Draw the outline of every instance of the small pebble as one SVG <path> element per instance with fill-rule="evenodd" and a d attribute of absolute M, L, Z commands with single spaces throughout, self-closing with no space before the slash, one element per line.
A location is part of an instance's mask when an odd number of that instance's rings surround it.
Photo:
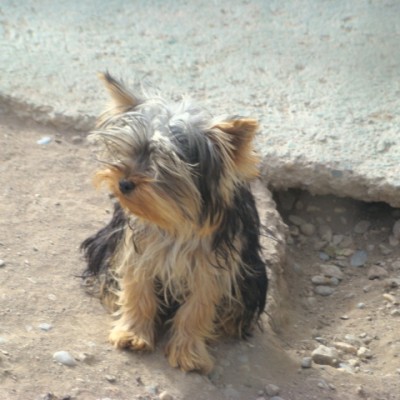
<path fill-rule="evenodd" d="M 37 144 L 41 145 L 45 145 L 50 143 L 52 140 L 53 139 L 49 136 L 45 136 L 41 138 L 42 139 L 37 140 Z"/>
<path fill-rule="evenodd" d="M 350 236 L 344 236 L 344 237 L 341 243 L 341 247 L 346 248 L 351 248 L 349 247 L 353 246 L 353 238 Z"/>
<path fill-rule="evenodd" d="M 334 293 L 334 289 L 332 287 L 321 285 L 314 287 L 314 289 L 315 293 L 321 296 L 329 296 L 333 294 Z"/>
<path fill-rule="evenodd" d="M 300 227 L 302 225 L 306 223 L 302 218 L 295 215 L 289 215 L 288 220 L 293 224 Z"/>
<path fill-rule="evenodd" d="M 152 395 L 156 395 L 158 392 L 158 385 L 148 385 L 150 386 L 146 386 L 146 388 L 145 388 L 148 393 Z"/>
<path fill-rule="evenodd" d="M 159 398 L 161 400 L 174 400 L 173 396 L 166 391 L 164 391 L 160 393 Z"/>
<path fill-rule="evenodd" d="M 0 260 L 0 267 L 6 266 L 5 265 L 5 261 L 1 259 Z"/>
<path fill-rule="evenodd" d="M 396 297 L 388 293 L 384 293 L 383 296 L 384 299 L 393 304 L 396 305 L 400 304 L 400 303 L 396 298 Z"/>
<path fill-rule="evenodd" d="M 47 323 L 41 323 L 40 325 L 39 323 L 39 328 L 44 331 L 48 331 L 52 329 L 52 325 Z"/>
<path fill-rule="evenodd" d="M 344 237 L 344 236 L 340 234 L 335 234 L 337 235 L 333 235 L 332 240 L 331 242 L 333 246 L 337 246 L 343 241 Z"/>
<path fill-rule="evenodd" d="M 278 395 L 280 391 L 280 388 L 277 386 L 273 384 L 269 384 L 265 386 L 265 393 L 269 396 L 273 397 Z"/>
<path fill-rule="evenodd" d="M 323 380 L 322 380 L 318 382 L 317 386 L 321 389 L 325 389 L 325 390 L 329 389 L 329 387 L 327 383 Z"/>
<path fill-rule="evenodd" d="M 91 354 L 84 352 L 80 352 L 78 356 L 78 360 L 85 363 L 90 365 L 91 364 L 95 361 L 95 357 Z"/>
<path fill-rule="evenodd" d="M 340 280 L 334 277 L 330 277 L 332 278 L 329 278 L 330 285 L 333 286 L 338 286 L 340 282 Z"/>
<path fill-rule="evenodd" d="M 366 252 L 363 250 L 359 250 L 355 252 L 354 252 L 350 260 L 350 265 L 354 267 L 360 267 L 364 265 L 367 261 L 368 260 L 368 256 Z"/>
<path fill-rule="evenodd" d="M 315 233 L 315 229 L 316 230 L 314 225 L 310 223 L 305 223 L 301 225 L 300 224 L 300 229 L 303 234 L 307 236 L 311 236 Z"/>
<path fill-rule="evenodd" d="M 222 366 L 216 366 L 211 372 L 208 376 L 212 383 L 216 384 L 224 373 L 224 370 Z"/>
<path fill-rule="evenodd" d="M 390 314 L 392 316 L 400 316 L 400 309 L 395 309 L 391 311 Z"/>
<path fill-rule="evenodd" d="M 333 236 L 331 227 L 328 225 L 320 225 L 318 231 L 321 238 L 321 239 L 327 242 L 331 242 Z"/>
<path fill-rule="evenodd" d="M 301 362 L 301 367 L 305 369 L 311 368 L 312 364 L 312 358 L 310 357 L 304 357 Z"/>
<path fill-rule="evenodd" d="M 322 274 L 329 277 L 333 277 L 338 279 L 341 280 L 343 279 L 344 275 L 340 268 L 334 265 L 328 264 L 321 264 L 320 267 Z"/>
<path fill-rule="evenodd" d="M 71 140 L 73 144 L 79 144 L 83 143 L 83 138 L 79 135 L 76 135 L 72 136 Z"/>
<path fill-rule="evenodd" d="M 358 337 L 353 335 L 346 335 L 345 334 L 344 339 L 347 343 L 349 343 L 354 346 L 359 347 L 361 344 L 360 338 L 359 340 Z"/>
<path fill-rule="evenodd" d="M 106 375 L 105 378 L 108 382 L 113 383 L 117 382 L 116 381 L 116 377 L 112 375 Z"/>
<path fill-rule="evenodd" d="M 367 348 L 362 346 L 362 347 L 359 348 L 357 352 L 357 356 L 361 359 L 367 359 L 372 358 L 372 354 L 370 349 Z"/>
<path fill-rule="evenodd" d="M 316 275 L 311 278 L 311 282 L 315 285 L 330 286 L 338 286 L 340 282 L 339 281 L 337 278 L 328 277 L 320 275 Z"/>
<path fill-rule="evenodd" d="M 320 343 L 325 345 L 326 343 L 327 345 L 327 341 L 326 339 L 322 337 L 317 336 L 316 335 L 315 340 Z"/>
<path fill-rule="evenodd" d="M 345 248 L 341 249 L 336 249 L 336 255 L 340 257 L 340 256 L 347 257 L 351 256 L 354 252 L 354 250 L 350 248 Z"/>
<path fill-rule="evenodd" d="M 371 285 L 367 285 L 363 287 L 363 292 L 366 293 L 370 292 L 371 288 Z"/>
<path fill-rule="evenodd" d="M 361 385 L 357 387 L 356 390 L 357 395 L 363 398 L 367 397 L 367 393 L 364 388 Z"/>
<path fill-rule="evenodd" d="M 364 309 L 366 307 L 365 303 L 364 303 L 361 302 L 357 304 L 357 308 L 362 309 Z"/>
<path fill-rule="evenodd" d="M 339 368 L 339 370 L 353 374 L 354 372 L 352 367 L 347 363 L 341 363 L 340 362 L 338 370 Z"/>
<path fill-rule="evenodd" d="M 321 275 L 316 275 L 311 278 L 311 282 L 315 285 L 329 285 L 330 282 L 329 278 L 326 277 Z"/>
<path fill-rule="evenodd" d="M 351 354 L 357 354 L 357 348 L 354 346 L 350 344 L 343 342 L 335 342 L 334 345 L 337 349 L 343 352 Z"/>
<path fill-rule="evenodd" d="M 53 359 L 57 362 L 64 365 L 72 367 L 77 365 L 77 363 L 75 359 L 71 356 L 71 354 L 66 351 L 58 351 L 53 354 Z"/>
<path fill-rule="evenodd" d="M 321 251 L 320 253 L 319 251 L 319 256 L 320 260 L 324 261 L 328 261 L 330 258 L 330 256 L 326 253 Z"/>
<path fill-rule="evenodd" d="M 387 270 L 382 267 L 377 265 L 372 265 L 368 271 L 368 272 L 367 276 L 369 280 L 379 279 L 386 278 L 388 277 L 388 273 Z"/>
<path fill-rule="evenodd" d="M 358 234 L 362 234 L 366 232 L 369 228 L 370 226 L 370 222 L 366 220 L 361 220 L 356 224 L 354 228 L 354 232 Z"/>
<path fill-rule="evenodd" d="M 358 359 L 354 358 L 347 360 L 347 362 L 350 366 L 354 368 L 360 365 L 360 361 Z"/>
<path fill-rule="evenodd" d="M 372 341 L 373 339 L 372 337 L 367 335 L 367 337 L 366 335 L 363 339 L 362 337 L 362 341 L 365 345 L 369 345 Z"/>
<path fill-rule="evenodd" d="M 337 249 L 335 247 L 331 246 L 326 246 L 328 247 L 325 247 L 323 251 L 331 258 L 332 258 L 336 257 L 336 253 Z"/>
<path fill-rule="evenodd" d="M 332 348 L 322 345 L 319 346 L 319 347 L 315 349 L 312 353 L 312 361 L 317 364 L 324 365 L 337 366 L 339 362 L 339 355 L 336 349 Z"/>

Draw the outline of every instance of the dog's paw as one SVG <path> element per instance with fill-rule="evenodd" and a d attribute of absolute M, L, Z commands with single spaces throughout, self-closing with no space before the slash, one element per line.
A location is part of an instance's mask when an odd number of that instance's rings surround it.
<path fill-rule="evenodd" d="M 209 373 L 213 368 L 214 364 L 213 360 L 208 351 L 204 340 L 199 338 L 186 340 L 182 340 L 179 338 L 172 338 L 166 348 L 166 355 L 169 363 L 172 367 L 179 368 L 184 371 L 198 371 L 205 374 Z"/>
<path fill-rule="evenodd" d="M 144 351 L 146 350 L 150 351 L 154 349 L 154 345 L 153 340 L 149 337 L 141 336 L 135 333 L 135 332 L 117 329 L 113 329 L 110 333 L 109 337 L 109 341 L 118 349 L 122 349 L 126 348 L 139 351 L 140 350 Z"/>

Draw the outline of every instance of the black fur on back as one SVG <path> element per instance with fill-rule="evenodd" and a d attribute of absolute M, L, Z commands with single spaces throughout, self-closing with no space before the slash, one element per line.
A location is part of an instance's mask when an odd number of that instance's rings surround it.
<path fill-rule="evenodd" d="M 254 198 L 249 188 L 245 184 L 237 189 L 231 209 L 225 210 L 224 219 L 219 230 L 215 233 L 213 245 L 215 251 L 219 252 L 222 258 L 227 258 L 226 252 L 232 252 L 237 251 L 234 246 L 237 235 L 240 235 L 242 244 L 241 255 L 242 265 L 238 279 L 238 285 L 244 308 L 243 312 L 236 324 L 240 329 L 240 336 L 245 337 L 249 335 L 253 322 L 258 320 L 265 307 L 266 301 L 266 295 L 268 287 L 268 280 L 266 272 L 266 267 L 261 255 L 260 232 L 260 221 Z"/>

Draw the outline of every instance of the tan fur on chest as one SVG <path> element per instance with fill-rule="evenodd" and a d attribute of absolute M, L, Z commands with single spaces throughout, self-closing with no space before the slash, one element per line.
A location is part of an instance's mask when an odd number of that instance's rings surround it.
<path fill-rule="evenodd" d="M 240 261 L 239 252 L 231 254 L 229 259 L 221 260 L 213 249 L 210 237 L 172 237 L 157 229 L 152 229 L 147 226 L 132 230 L 129 226 L 125 229 L 124 238 L 116 254 L 113 263 L 116 275 L 120 277 L 126 275 L 130 276 L 132 280 L 140 281 L 143 279 L 160 282 L 162 287 L 162 295 L 166 301 L 170 297 L 180 302 L 185 300 L 187 296 L 202 286 L 207 287 L 210 279 L 214 280 L 218 285 L 223 296 L 229 300 L 233 289 L 237 284 L 236 279 L 239 274 Z M 239 242 L 235 249 L 240 249 Z"/>

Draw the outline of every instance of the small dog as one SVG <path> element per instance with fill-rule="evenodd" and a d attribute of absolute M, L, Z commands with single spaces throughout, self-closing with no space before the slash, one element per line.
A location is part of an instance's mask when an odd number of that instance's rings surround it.
<path fill-rule="evenodd" d="M 187 101 L 172 105 L 160 97 L 134 93 L 106 72 L 100 76 L 112 98 L 112 106 L 99 118 L 97 128 L 91 137 L 104 146 L 105 153 L 104 168 L 97 172 L 94 182 L 107 185 L 114 199 L 114 212 L 110 223 L 81 244 L 88 265 L 84 275 L 95 278 L 100 284 L 100 298 L 115 313 L 116 319 L 108 340 L 116 347 L 137 350 L 154 350 L 157 330 L 166 322 L 170 332 L 165 354 L 171 366 L 187 371 L 194 370 L 207 373 L 213 369 L 213 360 L 206 345 L 221 333 L 242 338 L 248 336 L 264 309 L 268 282 L 265 265 L 261 256 L 259 216 L 248 183 L 258 175 L 257 165 L 258 159 L 253 151 L 252 142 L 258 127 L 256 120 L 237 117 L 213 117 L 205 110 Z"/>

